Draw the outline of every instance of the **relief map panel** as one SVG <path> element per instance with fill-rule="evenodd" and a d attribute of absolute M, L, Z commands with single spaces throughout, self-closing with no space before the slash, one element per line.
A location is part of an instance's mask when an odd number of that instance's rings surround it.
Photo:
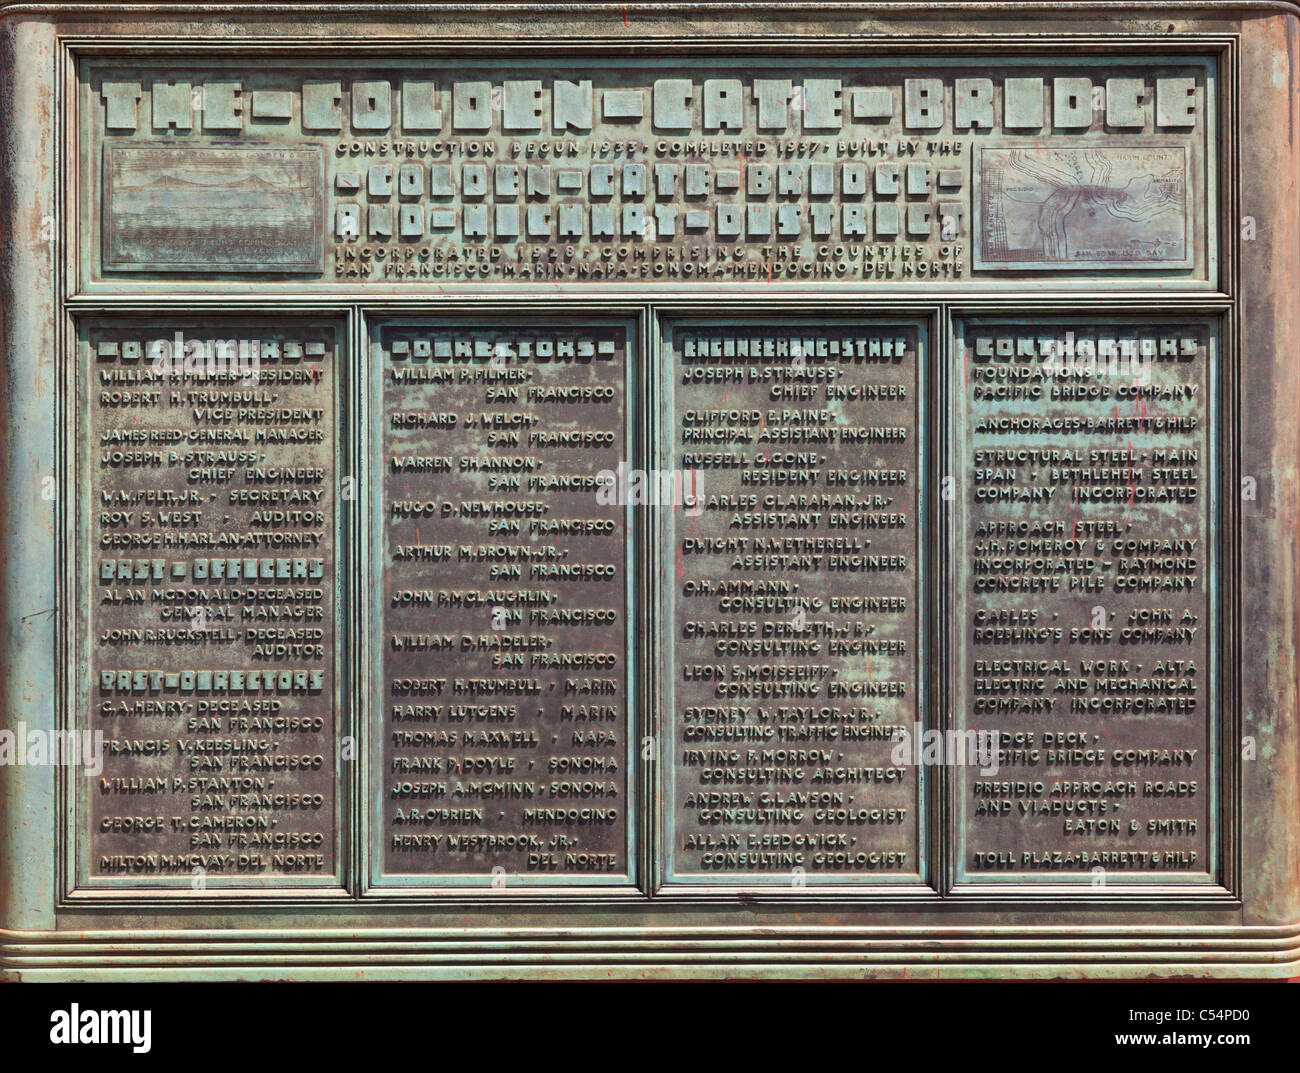
<path fill-rule="evenodd" d="M 1109 145 L 1087 149 L 994 148 L 981 146 L 978 152 L 976 265 L 981 268 L 1129 268 L 1155 265 L 1190 267 L 1189 167 L 1186 152 L 1178 146 L 1120 148 Z"/>

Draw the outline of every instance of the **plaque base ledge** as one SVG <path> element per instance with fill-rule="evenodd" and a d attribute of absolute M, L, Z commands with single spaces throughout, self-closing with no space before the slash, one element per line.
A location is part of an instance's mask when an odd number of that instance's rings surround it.
<path fill-rule="evenodd" d="M 1284 979 L 1300 976 L 1300 924 L 1287 927 L 1232 926 L 904 928 L 892 927 L 734 927 L 457 929 L 271 930 L 99 932 L 0 932 L 0 981 L 250 980 L 583 979 L 878 978 L 938 979 L 995 977 L 1046 979 L 1229 978 Z"/>

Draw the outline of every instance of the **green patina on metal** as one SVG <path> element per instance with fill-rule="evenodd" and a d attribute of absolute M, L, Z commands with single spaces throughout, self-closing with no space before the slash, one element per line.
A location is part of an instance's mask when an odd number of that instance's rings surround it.
<path fill-rule="evenodd" d="M 0 723 L 0 972 L 15 979 L 1288 976 L 1300 962 L 1296 667 L 1297 254 L 1295 4 L 1169 4 L 1148 15 L 1106 4 L 570 5 L 479 5 L 117 7 L 35 3 L 0 7 L 0 297 L 4 566 Z"/>

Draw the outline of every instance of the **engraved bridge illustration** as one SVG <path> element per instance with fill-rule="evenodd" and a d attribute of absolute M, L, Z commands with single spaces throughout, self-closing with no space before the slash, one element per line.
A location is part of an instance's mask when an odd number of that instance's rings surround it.
<path fill-rule="evenodd" d="M 163 265 L 172 271 L 257 270 L 303 271 L 320 268 L 323 245 L 316 224 L 322 201 L 322 159 L 319 147 L 269 148 L 245 147 L 213 148 L 148 146 L 111 148 L 106 154 L 105 181 L 106 212 L 105 260 L 118 270 L 148 271 Z"/>
<path fill-rule="evenodd" d="M 1083 148 L 983 148 L 977 166 L 977 268 L 1038 268 L 1175 267 L 1191 265 L 1188 236 L 1188 164 L 1183 147 L 1128 147 L 1098 146 Z"/>

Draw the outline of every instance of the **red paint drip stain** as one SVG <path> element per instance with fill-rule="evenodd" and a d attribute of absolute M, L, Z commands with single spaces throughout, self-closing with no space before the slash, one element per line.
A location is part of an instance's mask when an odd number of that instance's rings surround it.
<path fill-rule="evenodd" d="M 1131 518 L 1131 510 L 1135 500 L 1135 484 L 1133 480 L 1132 453 L 1132 444 L 1130 439 L 1128 445 L 1129 458 L 1127 472 L 1127 484 L 1129 492 L 1125 519 L 1127 525 Z"/>
<path fill-rule="evenodd" d="M 626 13 L 626 6 L 621 4 L 622 22 L 624 28 L 628 28 L 628 25 Z"/>

